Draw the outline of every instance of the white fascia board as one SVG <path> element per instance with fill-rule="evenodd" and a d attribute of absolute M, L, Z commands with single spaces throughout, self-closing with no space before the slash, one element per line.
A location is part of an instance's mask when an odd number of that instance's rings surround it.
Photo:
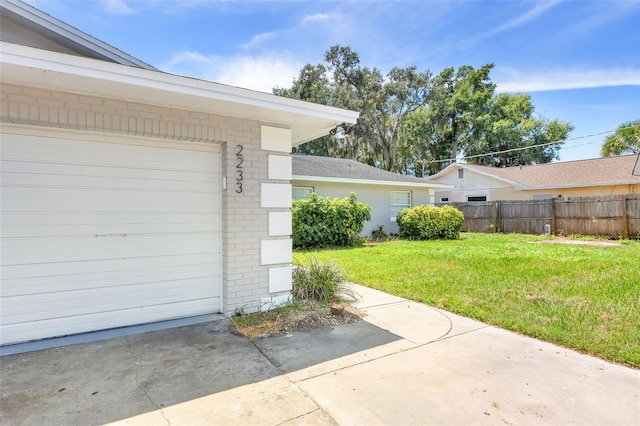
<path fill-rule="evenodd" d="M 127 66 L 8 43 L 0 42 L 0 71 L 4 82 L 30 85 L 57 90 L 64 90 L 138 102 L 253 120 L 285 127 L 292 130 L 292 145 L 300 144 L 325 135 L 340 122 L 357 123 L 358 112 L 292 99 L 261 92 L 166 73 Z"/>
<path fill-rule="evenodd" d="M 304 176 L 294 175 L 292 179 L 292 183 L 299 181 L 322 182 L 348 183 L 353 184 L 370 185 L 391 186 L 414 187 L 426 188 L 447 189 L 454 188 L 454 185 L 435 183 L 427 181 L 423 183 L 417 182 L 384 181 L 380 180 L 354 179 L 344 178 L 327 177 L 311 176 Z"/>
<path fill-rule="evenodd" d="M 571 184 L 557 185 L 553 185 L 530 187 L 524 187 L 517 190 L 525 191 L 539 190 L 562 189 L 574 188 L 597 187 L 606 186 L 629 185 L 636 185 L 640 184 L 640 180 L 630 181 L 615 181 L 607 182 L 589 183 Z"/>
<path fill-rule="evenodd" d="M 7 10 L 29 21 L 35 26 L 39 26 L 58 35 L 62 38 L 84 47 L 116 62 L 121 64 L 137 66 L 145 69 L 156 70 L 156 68 L 114 47 L 55 18 L 25 3 L 20 3 L 9 0 L 2 0 L 2 7 Z"/>

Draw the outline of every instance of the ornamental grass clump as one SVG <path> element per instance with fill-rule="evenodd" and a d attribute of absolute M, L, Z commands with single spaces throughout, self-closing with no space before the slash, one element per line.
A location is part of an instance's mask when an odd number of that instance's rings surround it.
<path fill-rule="evenodd" d="M 356 299 L 357 295 L 347 284 L 341 270 L 336 266 L 335 262 L 329 261 L 325 263 L 321 263 L 317 258 L 311 257 L 305 265 L 296 260 L 292 274 L 293 282 L 293 287 L 292 294 L 294 299 L 305 301 L 310 300 L 317 301 L 323 304 L 328 304 L 335 301 L 340 301 L 345 296 Z"/>

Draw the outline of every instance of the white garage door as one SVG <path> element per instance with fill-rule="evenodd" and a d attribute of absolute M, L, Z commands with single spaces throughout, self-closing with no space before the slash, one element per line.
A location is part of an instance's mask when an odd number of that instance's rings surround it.
<path fill-rule="evenodd" d="M 1 144 L 1 233 L 0 344 L 5 344 L 175 318 L 219 312 L 221 287 L 220 153 L 218 145 L 176 144 L 144 139 L 105 138 L 69 133 L 52 136 L 29 134 L 3 134 Z"/>

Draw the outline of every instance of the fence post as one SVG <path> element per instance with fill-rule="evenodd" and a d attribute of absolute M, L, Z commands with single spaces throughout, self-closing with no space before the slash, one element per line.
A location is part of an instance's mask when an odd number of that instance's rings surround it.
<path fill-rule="evenodd" d="M 623 195 L 621 199 L 622 207 L 621 205 L 622 211 L 622 222 L 623 230 L 622 235 L 624 239 L 628 238 L 629 234 L 629 222 L 627 210 L 627 196 Z"/>
<path fill-rule="evenodd" d="M 551 216 L 552 214 L 551 221 L 551 234 L 555 236 L 557 231 L 556 226 L 556 206 L 555 197 L 551 197 Z"/>
<path fill-rule="evenodd" d="M 493 228 L 493 232 L 496 233 L 500 232 L 500 201 L 495 201 L 497 202 L 491 203 L 491 204 L 493 208 L 492 221 Z"/>

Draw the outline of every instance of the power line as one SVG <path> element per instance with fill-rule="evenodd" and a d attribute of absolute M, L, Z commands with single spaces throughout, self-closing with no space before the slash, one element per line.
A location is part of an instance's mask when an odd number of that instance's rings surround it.
<path fill-rule="evenodd" d="M 615 132 L 615 130 L 606 131 L 567 139 L 557 141 L 544 143 L 540 144 L 517 148 L 476 155 L 453 158 L 440 160 L 433 160 L 428 163 L 433 163 L 454 162 L 460 159 L 466 160 L 467 159 L 477 158 L 512 152 L 525 150 L 527 149 L 546 146 L 571 141 L 593 137 Z M 632 128 L 635 126 L 630 126 L 626 127 L 617 129 L 618 130 L 622 130 Z M 573 147 L 580 146 L 577 145 Z"/>

